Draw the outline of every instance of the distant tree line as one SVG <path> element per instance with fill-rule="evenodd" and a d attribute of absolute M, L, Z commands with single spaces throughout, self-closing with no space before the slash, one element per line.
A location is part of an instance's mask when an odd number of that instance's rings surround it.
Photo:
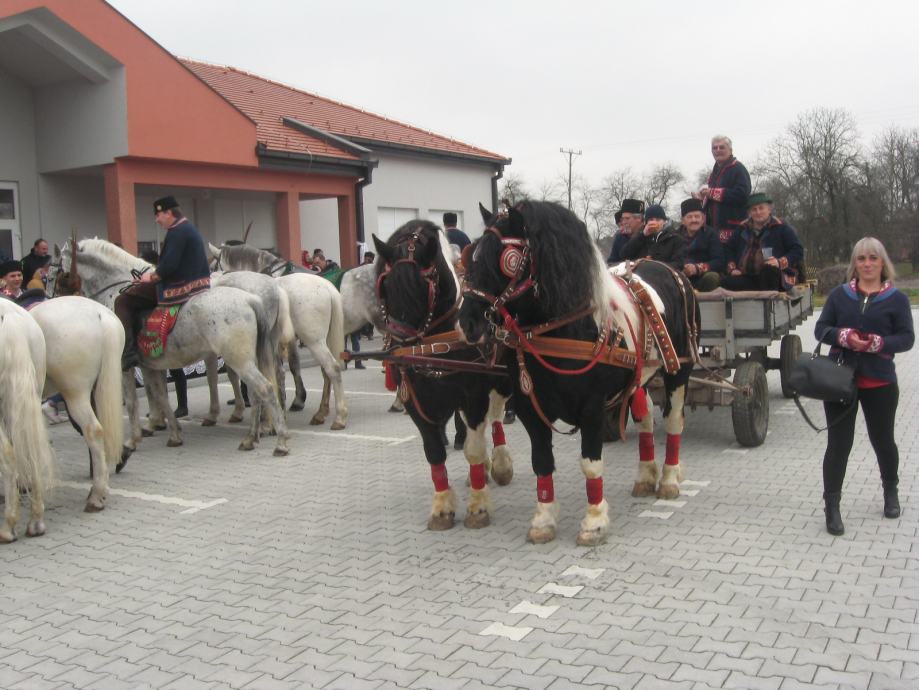
<path fill-rule="evenodd" d="M 853 116 L 843 109 L 818 108 L 801 114 L 753 160 L 740 157 L 752 173 L 754 190 L 769 192 L 775 203 L 776 213 L 795 226 L 806 248 L 809 266 L 820 267 L 847 261 L 854 242 L 868 234 L 883 240 L 895 261 L 910 261 L 919 270 L 919 129 L 887 128 L 868 145 L 863 145 Z M 598 186 L 577 175 L 572 182 L 572 209 L 585 223 L 598 242 L 614 234 L 614 214 L 626 197 L 664 205 L 677 214 L 676 204 L 706 180 L 708 168 L 698 173 L 698 184 L 686 186 L 684 174 L 672 163 L 663 163 L 639 174 L 627 168 L 612 171 Z M 528 189 L 519 173 L 509 172 L 502 181 L 502 197 L 514 202 L 526 197 L 567 203 L 566 180 L 562 176 L 542 186 L 534 193 Z M 681 199 L 672 198 L 677 191 Z"/>

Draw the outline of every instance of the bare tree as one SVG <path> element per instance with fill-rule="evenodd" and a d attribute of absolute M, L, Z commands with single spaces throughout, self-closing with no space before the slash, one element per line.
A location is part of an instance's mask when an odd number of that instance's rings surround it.
<path fill-rule="evenodd" d="M 657 166 L 642 178 L 642 192 L 643 198 L 647 204 L 658 204 L 665 205 L 669 194 L 674 187 L 685 180 L 685 176 L 674 163 L 666 163 Z"/>
<path fill-rule="evenodd" d="M 504 176 L 499 183 L 499 200 L 507 200 L 511 205 L 515 204 L 529 196 L 523 176 L 518 173 L 513 172 Z"/>

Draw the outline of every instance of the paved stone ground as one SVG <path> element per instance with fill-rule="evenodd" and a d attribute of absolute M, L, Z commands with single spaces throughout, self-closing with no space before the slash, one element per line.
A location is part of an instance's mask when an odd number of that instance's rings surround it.
<path fill-rule="evenodd" d="M 897 358 L 902 390 L 899 421 L 902 519 L 884 520 L 878 471 L 864 432 L 857 435 L 842 503 L 847 535 L 833 539 L 823 528 L 820 467 L 824 444 L 780 395 L 776 373 L 770 374 L 772 416 L 766 445 L 746 451 L 734 442 L 729 409 L 689 413 L 682 448 L 688 482 L 680 501 L 662 505 L 628 495 L 637 463 L 636 441 L 606 446 L 606 489 L 612 524 L 607 545 L 581 549 L 573 542 L 586 503 L 576 440 L 557 437 L 556 492 L 563 510 L 557 541 L 537 547 L 524 542 L 535 499 L 527 438 L 519 423 L 506 429 L 518 472 L 511 486 L 494 488 L 495 520 L 487 529 L 430 533 L 425 528 L 432 490 L 420 443 L 407 416 L 390 414 L 379 368 L 345 372 L 352 420 L 343 433 L 309 426 L 307 413 L 291 414 L 294 454 L 273 459 L 270 439 L 252 454 L 235 450 L 244 430 L 225 424 L 209 429 L 187 421 L 182 449 L 166 449 L 164 433 L 145 440 L 124 473 L 114 478 L 108 509 L 97 515 L 82 513 L 88 462 L 81 442 L 65 424 L 52 428 L 63 481 L 49 502 L 48 535 L 0 548 L 0 688 L 203 688 L 207 687 L 424 688 L 698 688 L 919 687 L 919 513 L 916 498 L 918 351 Z M 451 452 L 447 465 L 463 502 L 466 465 L 461 453 Z M 206 410 L 205 387 L 191 389 L 192 414 Z M 813 319 L 799 330 L 809 346 Z M 317 389 L 320 376 L 312 368 L 307 385 Z M 663 428 L 658 429 L 658 456 L 662 456 Z"/>

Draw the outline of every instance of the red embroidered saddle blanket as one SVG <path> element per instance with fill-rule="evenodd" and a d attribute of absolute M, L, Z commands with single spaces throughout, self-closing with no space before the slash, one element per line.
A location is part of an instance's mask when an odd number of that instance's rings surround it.
<path fill-rule="evenodd" d="M 137 345 L 139 350 L 146 358 L 157 358 L 163 355 L 166 347 L 168 336 L 174 326 L 179 314 L 182 304 L 162 305 L 155 307 L 145 321 L 143 327 L 137 337 Z"/>

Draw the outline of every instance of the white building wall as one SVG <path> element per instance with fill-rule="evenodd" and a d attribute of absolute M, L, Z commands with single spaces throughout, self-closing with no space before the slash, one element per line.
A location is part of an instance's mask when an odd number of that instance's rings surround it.
<path fill-rule="evenodd" d="M 19 214 L 22 249 L 27 251 L 41 234 L 41 225 L 35 141 L 34 106 L 31 89 L 0 71 L 0 181 L 18 183 Z"/>
<path fill-rule="evenodd" d="M 52 244 L 62 245 L 70 238 L 72 229 L 78 238 L 94 237 L 107 238 L 107 225 L 104 180 L 101 176 L 53 175 L 40 175 L 39 181 L 42 210 L 42 236 Z M 31 248 L 31 241 L 26 248 Z"/>

